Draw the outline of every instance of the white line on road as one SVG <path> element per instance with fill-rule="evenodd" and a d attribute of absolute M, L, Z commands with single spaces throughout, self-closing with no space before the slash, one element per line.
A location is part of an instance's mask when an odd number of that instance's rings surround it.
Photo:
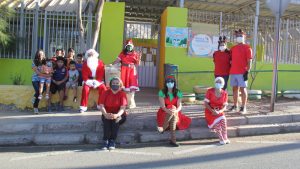
<path fill-rule="evenodd" d="M 216 147 L 218 146 L 218 144 L 214 144 L 212 145 L 206 145 L 202 146 L 189 149 L 181 150 L 182 151 L 173 152 L 174 155 L 180 155 L 193 152 L 196 151 L 209 148 Z"/>
<path fill-rule="evenodd" d="M 160 156 L 163 154 L 159 153 L 155 153 L 143 152 L 133 151 L 119 150 L 113 150 L 109 152 L 115 153 L 128 154 L 139 155 L 154 156 Z"/>
<path fill-rule="evenodd" d="M 241 143 L 256 144 L 260 144 L 258 143 L 263 144 L 300 144 L 300 141 L 236 141 L 234 142 Z"/>
<path fill-rule="evenodd" d="M 52 152 L 40 153 L 36 155 L 29 155 L 28 157 L 28 155 L 21 157 L 15 157 L 10 159 L 10 161 L 14 161 L 25 160 L 29 159 L 40 158 L 50 156 L 54 156 L 59 155 L 68 154 L 76 152 L 76 150 L 74 151 L 66 151 Z"/>

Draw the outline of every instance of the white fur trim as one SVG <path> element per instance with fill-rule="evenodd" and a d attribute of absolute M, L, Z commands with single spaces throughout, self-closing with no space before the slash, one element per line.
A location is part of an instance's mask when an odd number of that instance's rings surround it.
<path fill-rule="evenodd" d="M 209 99 L 205 98 L 204 101 L 205 102 L 209 103 L 211 101 Z"/>
<path fill-rule="evenodd" d="M 215 124 L 216 124 L 222 120 L 226 120 L 226 119 L 225 115 L 223 115 L 214 120 L 214 122 L 210 125 L 207 126 L 211 129 Z"/>
<path fill-rule="evenodd" d="M 139 91 L 140 90 L 139 87 L 134 86 L 130 86 L 130 89 L 136 89 L 134 90 Z"/>
<path fill-rule="evenodd" d="M 87 111 L 87 107 L 84 106 L 80 106 L 80 110 Z"/>
<path fill-rule="evenodd" d="M 225 102 L 224 105 L 227 106 L 228 106 L 228 102 Z"/>
<path fill-rule="evenodd" d="M 125 48 L 128 46 L 132 46 L 133 49 L 134 47 L 134 45 L 132 44 L 127 44 L 126 43 Z"/>

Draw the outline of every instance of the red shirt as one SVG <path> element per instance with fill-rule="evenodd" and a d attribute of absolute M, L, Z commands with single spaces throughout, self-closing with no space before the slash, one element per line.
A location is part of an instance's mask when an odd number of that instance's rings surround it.
<path fill-rule="evenodd" d="M 231 48 L 231 54 L 232 58 L 231 65 L 230 74 L 243 74 L 247 71 L 248 63 L 249 60 L 252 59 L 252 50 L 250 46 L 246 44 L 238 44 Z"/>
<path fill-rule="evenodd" d="M 133 51 L 134 52 L 130 52 L 126 54 L 123 52 L 121 52 L 118 58 L 121 60 L 121 63 L 126 64 L 137 64 L 139 59 L 139 54 L 137 52 Z"/>
<path fill-rule="evenodd" d="M 109 90 L 105 91 L 100 98 L 100 100 L 99 104 L 103 104 L 107 113 L 112 113 L 117 114 L 120 109 L 121 106 L 127 106 L 127 100 L 126 93 L 122 91 L 120 91 L 114 94 L 110 88 Z"/>
<path fill-rule="evenodd" d="M 231 57 L 229 52 L 215 51 L 213 55 L 213 60 L 215 65 L 214 74 L 217 75 L 229 75 L 230 67 L 230 65 Z"/>

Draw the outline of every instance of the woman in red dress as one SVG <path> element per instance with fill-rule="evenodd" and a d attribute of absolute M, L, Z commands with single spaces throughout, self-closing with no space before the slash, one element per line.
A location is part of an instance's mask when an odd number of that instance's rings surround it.
<path fill-rule="evenodd" d="M 118 57 L 115 61 L 114 64 L 121 63 L 121 79 L 124 85 L 124 91 L 126 91 L 129 96 L 131 96 L 128 101 L 129 104 L 129 108 L 133 108 L 136 107 L 134 99 L 134 95 L 136 91 L 139 91 L 138 78 L 137 72 L 136 65 L 139 65 L 140 61 L 140 55 L 138 52 L 134 51 L 134 46 L 132 40 L 128 40 L 126 43 L 124 50 L 120 53 Z"/>
<path fill-rule="evenodd" d="M 224 79 L 225 83 L 223 89 L 224 90 L 228 89 L 227 88 L 227 84 L 229 77 L 229 73 L 231 65 L 231 54 L 227 47 L 226 42 L 227 44 L 227 40 L 225 36 L 221 37 L 220 35 L 218 43 L 218 51 L 215 51 L 213 55 L 214 67 L 215 65 L 214 72 L 215 78 L 217 77 L 221 77 Z"/>
<path fill-rule="evenodd" d="M 102 95 L 100 99 L 100 104 L 98 108 L 102 112 L 103 130 L 103 136 L 104 144 L 103 149 L 106 150 L 108 149 L 111 150 L 115 149 L 115 141 L 117 137 L 119 126 L 125 122 L 126 118 L 126 114 L 125 110 L 127 105 L 127 102 L 126 93 L 121 90 L 122 86 L 122 82 L 119 78 L 115 77 L 110 80 L 110 89 L 105 91 Z"/>
<path fill-rule="evenodd" d="M 169 129 L 171 134 L 170 144 L 175 147 L 177 147 L 180 145 L 176 142 L 176 138 L 175 131 L 176 129 L 181 130 L 187 129 L 190 125 L 191 123 L 191 119 L 183 114 L 182 115 L 181 109 L 182 107 L 181 100 L 183 96 L 181 92 L 177 89 L 176 84 L 175 77 L 173 76 L 168 76 L 165 81 L 164 89 L 160 90 L 159 92 L 159 96 L 160 108 L 157 113 L 157 119 L 158 131 L 162 134 L 165 130 Z"/>
<path fill-rule="evenodd" d="M 231 143 L 230 142 L 227 135 L 227 129 L 226 118 L 224 112 L 225 109 L 228 104 L 227 102 L 228 98 L 228 95 L 226 91 L 222 89 L 225 83 L 223 78 L 218 76 L 215 80 L 215 87 L 213 88 L 208 89 L 204 100 L 205 112 L 205 117 L 208 127 L 213 131 L 217 133 L 221 145 L 227 144 Z"/>

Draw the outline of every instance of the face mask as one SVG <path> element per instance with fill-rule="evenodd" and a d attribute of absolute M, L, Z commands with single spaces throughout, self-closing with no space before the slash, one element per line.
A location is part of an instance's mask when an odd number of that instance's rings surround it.
<path fill-rule="evenodd" d="M 131 52 L 133 49 L 134 48 L 130 45 L 126 46 L 126 51 L 127 51 Z"/>
<path fill-rule="evenodd" d="M 227 46 L 221 46 L 219 47 L 220 51 L 223 51 L 221 52 L 225 51 L 226 47 Z"/>
<path fill-rule="evenodd" d="M 216 89 L 220 89 L 224 87 L 223 86 L 221 83 L 215 83 L 215 87 Z"/>
<path fill-rule="evenodd" d="M 237 43 L 243 43 L 244 41 L 244 37 L 237 37 L 236 41 L 237 39 Z"/>
<path fill-rule="evenodd" d="M 171 89 L 172 88 L 173 88 L 175 84 L 173 83 L 175 82 L 168 82 L 167 85 L 167 87 Z"/>
<path fill-rule="evenodd" d="M 115 91 L 119 90 L 120 86 L 118 85 L 111 85 L 111 89 L 114 91 Z"/>

